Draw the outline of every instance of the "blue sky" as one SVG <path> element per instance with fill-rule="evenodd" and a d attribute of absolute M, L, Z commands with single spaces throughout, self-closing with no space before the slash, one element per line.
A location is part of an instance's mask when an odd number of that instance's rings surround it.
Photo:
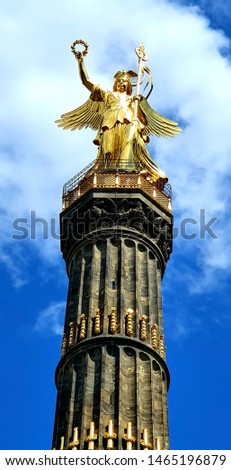
<path fill-rule="evenodd" d="M 92 131 L 62 132 L 53 122 L 63 113 L 80 105 L 89 96 L 79 82 L 76 63 L 69 47 L 76 38 L 82 38 L 91 45 L 86 61 L 90 79 L 110 89 L 114 73 L 120 68 L 136 68 L 134 49 L 142 40 L 145 44 L 154 81 L 154 90 L 149 100 L 154 109 L 179 122 L 185 131 L 174 140 L 152 139 L 149 148 L 155 162 L 166 172 L 173 187 L 173 211 L 178 232 L 174 242 L 174 248 L 163 283 L 163 297 L 167 359 L 171 377 L 169 396 L 169 422 L 172 449 L 229 449 L 231 412 L 230 399 L 231 328 L 230 303 L 231 254 L 230 249 L 230 180 L 231 154 L 230 125 L 231 119 L 230 2 L 204 0 L 189 2 L 160 0 L 97 2 L 90 0 L 84 2 L 52 0 L 48 2 L 23 0 L 19 3 L 13 0 L 1 8 L 0 18 L 3 41 L 0 46 L 1 69 L 0 148 L 1 237 L 0 242 L 0 322 L 2 358 L 0 414 L 1 418 L 0 445 L 2 449 L 49 449 L 51 444 L 56 394 L 54 383 L 54 371 L 60 356 L 60 346 L 67 288 L 67 280 L 58 240 L 58 215 L 61 209 L 62 185 L 96 157 Z M 19 218 L 27 236 L 20 240 L 16 224 Z M 210 234 L 203 229 L 215 217 Z M 43 235 L 44 223 L 48 231 L 48 238 Z"/>

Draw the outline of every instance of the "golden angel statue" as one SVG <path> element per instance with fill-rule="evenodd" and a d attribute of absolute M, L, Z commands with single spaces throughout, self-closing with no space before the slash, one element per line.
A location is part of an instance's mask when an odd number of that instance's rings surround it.
<path fill-rule="evenodd" d="M 97 163 L 105 168 L 118 168 L 130 170 L 138 167 L 144 167 L 149 171 L 165 179 L 165 175 L 152 161 L 145 145 L 149 142 L 149 136 L 153 135 L 167 137 L 177 135 L 181 130 L 175 122 L 162 116 L 151 108 L 146 98 L 139 94 L 139 87 L 143 80 L 144 71 L 150 75 L 150 70 L 141 63 L 147 59 L 143 44 L 136 50 L 139 68 L 138 73 L 123 70 L 116 73 L 114 79 L 113 91 L 107 91 L 89 81 L 84 62 L 84 57 L 88 50 L 88 46 L 83 40 L 77 40 L 72 44 L 72 49 L 78 61 L 80 78 L 83 84 L 90 92 L 90 97 L 83 105 L 62 115 L 56 122 L 60 128 L 73 130 L 90 127 L 98 132 L 93 141 L 98 147 Z M 79 43 L 85 46 L 84 52 L 76 51 L 74 46 Z M 132 96 L 132 88 L 135 84 L 137 93 Z M 152 90 L 151 78 L 149 82 Z M 136 83 L 131 82 L 136 78 Z"/>

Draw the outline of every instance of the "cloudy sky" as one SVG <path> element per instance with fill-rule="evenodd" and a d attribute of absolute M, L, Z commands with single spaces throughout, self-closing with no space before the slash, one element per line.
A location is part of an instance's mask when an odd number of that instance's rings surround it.
<path fill-rule="evenodd" d="M 230 0 L 172 1 L 163 0 L 123 1 L 33 0 L 10 1 L 2 5 L 0 16 L 2 39 L 0 45 L 1 80 L 0 133 L 0 198 L 1 204 L 0 275 L 2 372 L 1 377 L 1 428 L 0 445 L 2 449 L 50 449 L 56 394 L 54 383 L 54 371 L 59 358 L 67 285 L 65 268 L 59 248 L 58 215 L 61 209 L 62 185 L 95 158 L 94 131 L 64 132 L 53 123 L 61 114 L 82 104 L 88 96 L 78 77 L 76 61 L 69 48 L 75 39 L 82 38 L 90 44 L 90 50 L 86 60 L 87 70 L 92 81 L 110 90 L 113 76 L 118 69 L 136 69 L 135 47 L 144 41 L 149 58 L 148 64 L 154 78 L 154 90 L 149 101 L 155 110 L 179 122 L 184 131 L 175 139 L 152 139 L 148 148 L 154 160 L 167 174 L 173 189 L 173 211 L 175 219 L 175 234 L 174 249 L 163 283 L 163 295 L 168 363 L 171 375 L 169 398 L 169 412 L 171 449 L 226 449 L 230 448 L 230 347 L 230 288 L 231 270 L 230 231 L 231 227 L 230 198 L 231 141 L 230 136 L 231 108 L 231 74 L 230 55 L 231 15 Z"/>

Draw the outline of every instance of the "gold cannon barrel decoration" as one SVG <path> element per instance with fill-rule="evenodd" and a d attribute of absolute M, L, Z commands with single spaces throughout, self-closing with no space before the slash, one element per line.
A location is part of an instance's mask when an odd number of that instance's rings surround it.
<path fill-rule="evenodd" d="M 166 348 L 164 344 L 164 336 L 162 335 L 160 335 L 159 344 L 159 351 L 161 357 L 163 357 L 161 358 L 165 360 L 166 357 L 165 352 Z"/>
<path fill-rule="evenodd" d="M 61 349 L 61 356 L 62 358 L 65 354 L 67 350 L 67 337 L 65 333 L 63 335 L 63 339 Z"/>
<path fill-rule="evenodd" d="M 74 346 L 75 340 L 75 327 L 73 322 L 70 322 L 69 327 L 69 333 L 68 346 L 69 348 L 73 346 Z"/>
<path fill-rule="evenodd" d="M 108 425 L 108 431 L 104 433 L 104 436 L 103 436 L 107 441 L 107 450 L 113 450 L 114 446 L 114 440 L 116 439 L 117 435 L 114 431 L 114 425 L 112 420 L 110 418 Z"/>
<path fill-rule="evenodd" d="M 117 317 L 116 308 L 112 306 L 109 320 L 109 331 L 111 334 L 115 334 L 117 330 Z"/>
<path fill-rule="evenodd" d="M 132 450 L 132 445 L 136 440 L 134 436 L 132 434 L 132 423 L 130 422 L 127 423 L 127 428 L 124 430 L 127 431 L 123 434 L 123 438 L 126 442 L 126 450 Z"/>
<path fill-rule="evenodd" d="M 149 441 L 148 436 L 148 429 L 146 428 L 144 428 L 141 434 L 141 438 L 140 442 L 143 447 L 144 450 L 152 449 L 152 445 Z"/>
<path fill-rule="evenodd" d="M 125 316 L 125 329 L 126 335 L 130 337 L 131 336 L 134 334 L 134 325 L 133 318 L 134 312 L 131 308 L 127 309 Z"/>
<path fill-rule="evenodd" d="M 158 325 L 159 324 L 155 323 L 151 326 L 151 341 L 153 349 L 157 350 L 158 348 L 159 342 L 159 338 Z"/>
<path fill-rule="evenodd" d="M 101 332 L 101 314 L 100 309 L 96 309 L 95 313 L 94 324 L 94 333 L 95 335 L 99 335 Z"/>
<path fill-rule="evenodd" d="M 79 339 L 80 340 L 81 340 L 85 339 L 86 335 L 86 316 L 85 314 L 81 314 L 80 328 Z"/>
<path fill-rule="evenodd" d="M 140 337 L 141 341 L 146 341 L 147 339 L 147 317 L 146 315 L 142 315 L 140 318 Z"/>
<path fill-rule="evenodd" d="M 78 427 L 75 427 L 73 430 L 73 440 L 69 443 L 68 448 L 70 450 L 77 450 L 77 448 L 79 444 L 80 440 L 79 442 L 78 433 Z"/>
<path fill-rule="evenodd" d="M 85 440 L 88 444 L 88 450 L 94 450 L 95 445 L 95 441 L 96 441 L 98 436 L 97 435 L 95 432 L 95 423 L 93 422 L 91 422 L 90 425 L 89 435 L 87 436 Z"/>

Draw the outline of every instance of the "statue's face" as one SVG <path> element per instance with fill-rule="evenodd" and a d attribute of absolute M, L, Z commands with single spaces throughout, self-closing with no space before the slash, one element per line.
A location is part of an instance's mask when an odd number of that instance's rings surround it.
<path fill-rule="evenodd" d="M 125 77 L 122 76 L 120 77 L 116 80 L 116 87 L 118 92 L 122 93 L 127 91 L 128 81 L 129 80 Z"/>

